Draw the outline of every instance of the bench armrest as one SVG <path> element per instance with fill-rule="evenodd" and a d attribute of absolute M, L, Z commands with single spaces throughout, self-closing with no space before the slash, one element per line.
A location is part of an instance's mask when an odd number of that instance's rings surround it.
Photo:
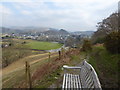
<path fill-rule="evenodd" d="M 63 68 L 66 69 L 81 69 L 81 67 L 75 67 L 64 65 Z"/>

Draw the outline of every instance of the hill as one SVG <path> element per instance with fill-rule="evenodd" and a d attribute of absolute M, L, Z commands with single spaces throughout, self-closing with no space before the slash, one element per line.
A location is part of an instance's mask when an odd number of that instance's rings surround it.
<path fill-rule="evenodd" d="M 70 33 L 68 32 L 67 31 L 62 29 L 60 30 L 54 28 L 40 27 L 0 27 L 0 31 L 1 30 L 3 34 L 10 34 L 14 33 L 19 34 L 27 34 L 27 33 L 31 34 L 29 33 L 34 34 L 38 34 L 43 33 L 47 35 L 66 35 Z"/>
<path fill-rule="evenodd" d="M 36 33 L 39 33 L 44 32 L 49 30 L 49 28 L 45 27 L 0 27 L 0 31 L 1 29 L 2 33 L 7 34 L 16 33 L 20 34 L 18 33 L 34 33 L 32 34 Z"/>
<path fill-rule="evenodd" d="M 76 35 L 81 35 L 92 36 L 94 32 L 95 31 L 78 31 L 70 33 Z"/>
<path fill-rule="evenodd" d="M 24 32 L 24 31 L 17 29 L 13 29 L 4 27 L 0 27 L 0 32 L 1 30 L 3 34 L 7 34 L 16 33 L 20 33 Z"/>
<path fill-rule="evenodd" d="M 68 35 L 70 33 L 63 29 L 57 30 L 51 29 L 45 32 L 44 33 L 44 34 L 49 35 Z"/>

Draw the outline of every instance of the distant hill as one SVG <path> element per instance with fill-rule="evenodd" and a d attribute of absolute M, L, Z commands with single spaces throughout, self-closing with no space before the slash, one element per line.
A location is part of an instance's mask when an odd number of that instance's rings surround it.
<path fill-rule="evenodd" d="M 44 32 L 49 30 L 49 28 L 43 27 L 0 27 L 0 29 L 2 32 L 3 33 L 11 34 L 12 33 L 20 33 L 18 34 L 23 33 L 39 33 Z"/>
<path fill-rule="evenodd" d="M 63 29 L 59 30 L 50 29 L 49 31 L 44 32 L 44 34 L 49 35 L 68 35 L 70 33 L 68 32 L 67 31 Z"/>
<path fill-rule="evenodd" d="M 0 31 L 2 31 L 2 33 L 8 33 L 6 34 L 16 33 L 20 33 L 25 32 L 17 29 L 12 29 L 4 27 L 0 27 Z"/>
<path fill-rule="evenodd" d="M 54 28 L 40 27 L 0 27 L 0 31 L 1 30 L 3 34 L 10 34 L 14 33 L 19 34 L 38 34 L 43 33 L 47 35 L 67 35 L 70 33 L 66 31 L 67 30 L 61 29 L 59 30 Z"/>
<path fill-rule="evenodd" d="M 13 26 L 15 27 L 0 27 L 0 31 L 1 30 L 3 34 L 13 34 L 11 33 L 20 34 L 38 34 L 43 33 L 47 35 L 66 35 L 70 34 L 75 35 L 82 35 L 93 36 L 91 35 L 95 32 L 93 31 L 83 31 L 69 32 L 63 29 L 58 30 L 60 29 L 58 29 L 45 27 L 17 27 Z"/>
<path fill-rule="evenodd" d="M 62 35 L 68 35 L 70 33 L 66 31 L 67 30 L 62 29 L 60 31 L 59 29 L 59 34 Z"/>
<path fill-rule="evenodd" d="M 17 27 L 13 26 L 15 27 L 8 27 L 11 29 L 18 30 L 31 31 L 37 31 L 42 32 L 50 30 L 48 29 L 50 28 L 44 27 L 31 27 L 33 26 L 25 27 L 21 27 L 23 26 L 19 27 L 21 26 Z"/>
<path fill-rule="evenodd" d="M 76 35 L 81 35 L 92 36 L 94 33 L 94 31 L 78 31 L 70 33 Z"/>

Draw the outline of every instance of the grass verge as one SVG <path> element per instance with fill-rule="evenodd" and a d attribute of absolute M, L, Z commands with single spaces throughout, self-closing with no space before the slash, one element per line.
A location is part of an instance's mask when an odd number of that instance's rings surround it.
<path fill-rule="evenodd" d="M 92 65 L 95 69 L 98 74 L 98 76 L 100 80 L 101 84 L 103 88 L 118 88 L 118 75 L 120 72 L 118 72 L 118 63 L 120 56 L 120 54 L 112 54 L 107 51 L 106 50 L 103 46 L 98 46 L 100 47 L 94 47 L 91 53 L 90 54 L 89 63 L 92 64 Z"/>

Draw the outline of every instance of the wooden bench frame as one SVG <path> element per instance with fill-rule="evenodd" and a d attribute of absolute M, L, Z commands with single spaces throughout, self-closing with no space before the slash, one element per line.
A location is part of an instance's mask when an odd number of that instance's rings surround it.
<path fill-rule="evenodd" d="M 84 60 L 81 64 L 80 67 L 72 67 L 64 65 L 64 67 L 63 65 L 64 70 L 71 69 L 79 69 L 80 70 L 80 74 L 74 75 L 76 74 L 71 74 L 66 72 L 65 74 L 64 72 L 63 83 L 62 88 L 63 90 L 69 88 L 75 88 L 79 89 L 86 88 L 92 88 L 92 89 L 96 88 L 100 90 L 102 90 L 101 85 L 99 81 L 98 77 L 93 67 L 88 63 Z"/>

